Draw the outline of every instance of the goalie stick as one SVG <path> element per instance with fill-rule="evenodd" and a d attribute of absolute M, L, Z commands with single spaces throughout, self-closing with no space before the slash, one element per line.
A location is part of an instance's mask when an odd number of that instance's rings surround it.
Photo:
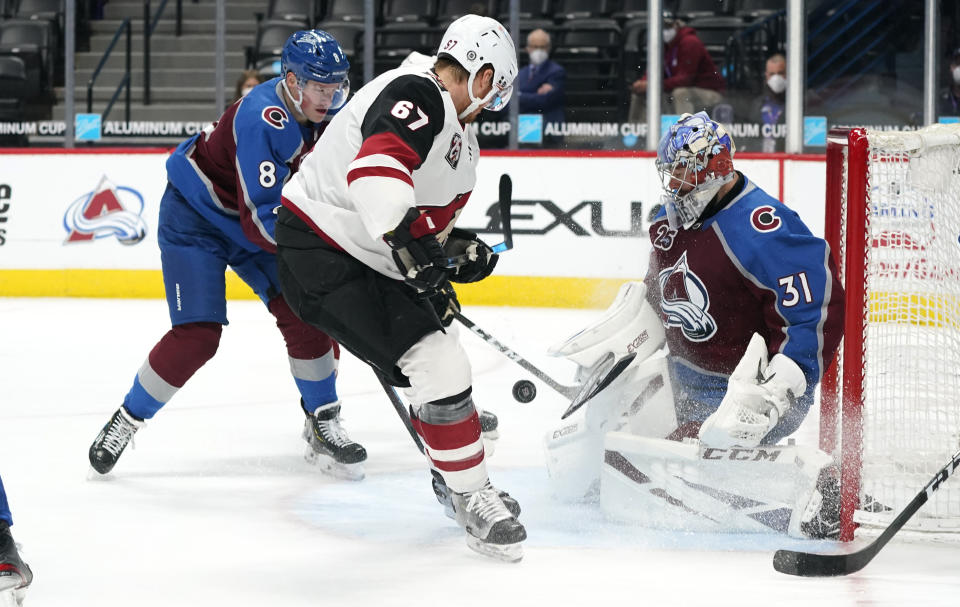
<path fill-rule="evenodd" d="M 863 569 L 890 540 L 929 499 L 932 494 L 947 480 L 953 471 L 960 467 L 960 451 L 958 451 L 944 467 L 939 471 L 934 476 L 920 492 L 879 536 L 864 548 L 848 554 L 818 554 L 786 550 L 778 550 L 773 557 L 773 568 L 782 573 L 807 577 L 819 577 L 847 575 Z"/>

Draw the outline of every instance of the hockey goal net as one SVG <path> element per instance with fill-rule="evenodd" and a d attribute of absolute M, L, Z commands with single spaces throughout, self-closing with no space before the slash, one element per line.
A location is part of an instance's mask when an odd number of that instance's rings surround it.
<path fill-rule="evenodd" d="M 835 364 L 823 378 L 821 408 L 821 447 L 841 460 L 841 540 L 852 540 L 857 525 L 886 526 L 960 447 L 960 125 L 935 125 L 916 131 L 883 132 L 864 129 L 833 129 L 828 136 L 825 234 L 835 256 L 846 292 L 844 339 Z M 960 482 L 947 482 L 937 491 L 907 527 L 922 531 L 960 532 Z"/>

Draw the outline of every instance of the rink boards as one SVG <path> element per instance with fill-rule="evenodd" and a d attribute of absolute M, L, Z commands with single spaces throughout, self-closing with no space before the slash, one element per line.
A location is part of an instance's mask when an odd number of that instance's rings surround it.
<path fill-rule="evenodd" d="M 607 305 L 623 280 L 643 278 L 649 251 L 649 213 L 660 197 L 661 189 L 652 154 L 640 152 L 499 152 L 482 154 L 478 183 L 457 226 L 476 230 L 491 244 L 501 241 L 496 211 L 498 178 L 503 172 L 512 175 L 514 249 L 502 255 L 495 274 L 481 284 L 457 286 L 462 300 L 469 304 L 565 307 L 599 307 Z M 166 149 L 98 149 L 94 150 L 2 150 L 0 159 L 0 296 L 70 296 L 151 298 L 164 297 L 156 235 L 159 200 L 165 186 Z M 743 154 L 737 157 L 737 168 L 770 194 L 781 199 L 799 213 L 815 233 L 823 235 L 824 156 Z M 253 293 L 230 271 L 227 284 L 229 298 L 254 298 Z"/>

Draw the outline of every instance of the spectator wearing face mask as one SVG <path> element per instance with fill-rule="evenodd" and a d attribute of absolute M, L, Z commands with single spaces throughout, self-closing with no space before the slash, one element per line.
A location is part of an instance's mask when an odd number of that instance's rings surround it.
<path fill-rule="evenodd" d="M 258 71 L 254 69 L 250 69 L 242 71 L 235 85 L 235 94 L 233 100 L 235 102 L 246 95 L 255 87 L 263 81 Z"/>
<path fill-rule="evenodd" d="M 749 118 L 750 121 L 760 125 L 761 140 L 761 151 L 767 153 L 783 151 L 785 146 L 785 112 L 786 107 L 785 94 L 787 84 L 786 75 L 786 60 L 783 54 L 778 53 L 769 57 L 766 62 L 764 87 L 761 95 L 754 100 Z"/>
<path fill-rule="evenodd" d="M 949 64 L 949 76 L 950 86 L 942 89 L 938 97 L 938 116 L 960 116 L 960 48 L 956 48 L 951 55 L 951 60 Z"/>
<path fill-rule="evenodd" d="M 726 89 L 726 82 L 694 29 L 667 13 L 664 18 L 663 35 L 663 93 L 662 112 L 675 114 L 692 113 L 705 110 L 711 113 L 714 106 L 723 102 L 723 93 Z M 645 75 L 631 85 L 631 102 L 628 117 L 629 122 L 646 122 L 646 110 L 647 79 Z"/>
<path fill-rule="evenodd" d="M 563 67 L 549 59 L 551 44 L 550 36 L 544 29 L 535 29 L 528 34 L 526 48 L 529 58 L 529 64 L 521 68 L 515 83 L 515 89 L 517 93 L 520 113 L 539 113 L 543 115 L 544 125 L 551 123 L 564 123 L 564 107 L 566 80 L 566 73 Z"/>

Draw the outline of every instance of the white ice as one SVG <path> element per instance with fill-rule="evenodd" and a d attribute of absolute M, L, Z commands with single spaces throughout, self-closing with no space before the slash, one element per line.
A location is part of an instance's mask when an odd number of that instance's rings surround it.
<path fill-rule="evenodd" d="M 0 470 L 16 521 L 13 530 L 37 576 L 25 606 L 187 606 L 530 605 L 960 605 L 960 545 L 894 540 L 864 571 L 841 579 L 798 579 L 773 571 L 772 552 L 779 547 L 837 549 L 832 543 L 795 541 L 778 536 L 695 535 L 648 530 L 606 522 L 593 506 L 563 506 L 548 498 L 541 436 L 566 405 L 542 383 L 535 401 L 520 405 L 510 397 L 511 385 L 527 373 L 466 331 L 461 336 L 474 365 L 476 402 L 500 415 L 502 437 L 490 465 L 492 480 L 520 500 L 529 535 L 523 562 L 514 565 L 491 561 L 468 550 L 455 523 L 444 517 L 431 492 L 426 466 L 368 368 L 347 354 L 343 356 L 339 384 L 348 431 L 368 448 L 367 478 L 359 483 L 325 478 L 303 460 L 302 415 L 280 335 L 259 302 L 232 302 L 219 352 L 137 436 L 109 477 L 91 480 L 87 456 L 88 445 L 123 398 L 148 351 L 169 326 L 163 301 L 0 298 Z M 463 312 L 491 333 L 566 383 L 571 379 L 569 363 L 545 357 L 546 347 L 582 326 L 596 312 L 543 309 L 467 308 Z M 812 436 L 815 417 L 800 432 Z"/>

